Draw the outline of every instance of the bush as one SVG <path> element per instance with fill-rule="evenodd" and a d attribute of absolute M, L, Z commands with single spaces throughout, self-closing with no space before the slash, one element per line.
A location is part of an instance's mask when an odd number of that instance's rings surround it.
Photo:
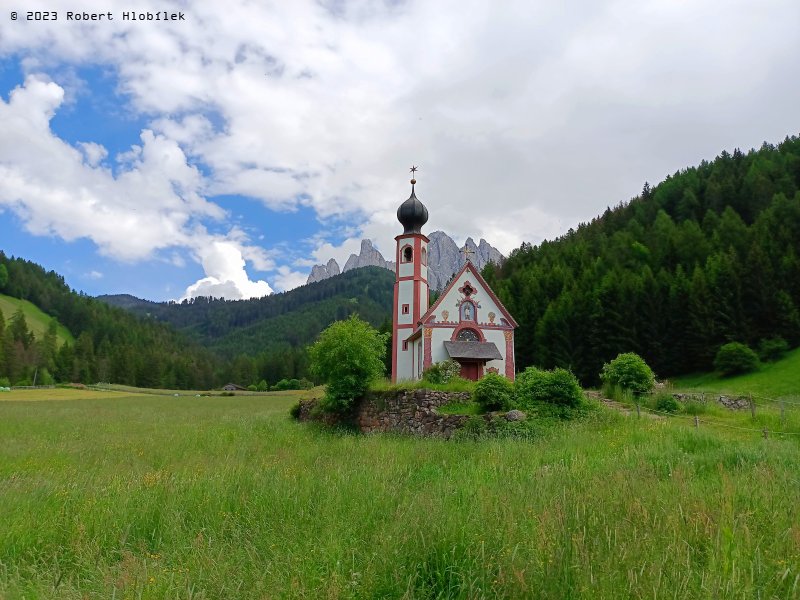
<path fill-rule="evenodd" d="M 295 419 L 299 419 L 301 410 L 301 406 L 299 402 L 295 403 L 290 409 L 290 416 Z"/>
<path fill-rule="evenodd" d="M 551 371 L 542 370 L 534 367 L 529 367 L 518 376 L 515 385 L 516 404 L 523 410 L 532 410 L 538 402 L 570 407 L 579 407 L 583 402 L 583 392 L 576 377 L 570 372 L 562 368 L 557 368 Z"/>
<path fill-rule="evenodd" d="M 295 390 L 300 389 L 300 385 L 299 380 L 295 379 L 284 379 L 286 378 L 280 380 L 272 387 L 273 391 L 278 391 Z"/>
<path fill-rule="evenodd" d="M 263 378 L 256 386 L 256 390 L 262 392 L 268 391 L 269 387 L 267 383 Z"/>
<path fill-rule="evenodd" d="M 759 364 L 758 357 L 754 351 L 746 345 L 738 342 L 732 342 L 721 346 L 716 355 L 713 366 L 725 376 L 729 376 L 737 374 L 750 372 L 756 370 Z"/>
<path fill-rule="evenodd" d="M 248 392 L 249 391 L 254 392 L 258 391 L 257 386 L 253 384 L 252 384 L 247 387 Z"/>
<path fill-rule="evenodd" d="M 0 377 L 0 387 L 10 387 L 11 383 L 8 377 Z"/>
<path fill-rule="evenodd" d="M 762 361 L 769 362 L 777 360 L 783 357 L 789 351 L 789 346 L 786 340 L 780 337 L 776 337 L 774 338 L 760 340 L 758 355 Z"/>
<path fill-rule="evenodd" d="M 622 353 L 609 363 L 605 363 L 600 374 L 601 379 L 606 387 L 616 386 L 623 390 L 627 390 L 637 394 L 641 394 L 651 391 L 655 384 L 655 377 L 653 372 L 643 359 L 635 353 Z"/>
<path fill-rule="evenodd" d="M 325 395 L 320 404 L 326 412 L 344 413 L 349 412 L 354 400 L 364 394 L 371 381 L 383 375 L 384 369 L 384 357 L 386 350 L 386 335 L 378 333 L 372 326 L 353 315 L 348 320 L 335 322 L 322 332 L 317 340 L 309 349 L 311 371 L 318 379 L 327 383 Z"/>
<path fill-rule="evenodd" d="M 460 376 L 460 371 L 461 367 L 459 363 L 451 358 L 447 360 L 435 363 L 426 369 L 423 373 L 422 379 L 433 384 L 448 384 L 452 379 Z"/>
<path fill-rule="evenodd" d="M 680 411 L 680 405 L 676 399 L 670 394 L 661 394 L 656 398 L 655 409 L 658 411 L 670 413 L 676 413 Z"/>
<path fill-rule="evenodd" d="M 494 373 L 489 373 L 476 383 L 473 395 L 473 400 L 480 405 L 484 411 L 507 409 L 513 408 L 514 387 L 510 381 L 501 375 Z"/>

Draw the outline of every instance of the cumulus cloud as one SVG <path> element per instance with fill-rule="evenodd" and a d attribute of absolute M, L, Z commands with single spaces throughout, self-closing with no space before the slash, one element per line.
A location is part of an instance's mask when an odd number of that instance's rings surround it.
<path fill-rule="evenodd" d="M 250 280 L 245 269 L 245 261 L 239 248 L 234 244 L 221 241 L 215 241 L 206 246 L 199 251 L 206 277 L 189 286 L 181 299 L 191 298 L 201 296 L 209 296 L 234 300 L 239 299 L 258 298 L 273 293 L 271 288 L 264 280 L 254 281 Z"/>
<path fill-rule="evenodd" d="M 137 261 L 151 258 L 156 251 L 172 248 L 188 248 L 201 257 L 208 277 L 191 288 L 204 295 L 214 295 L 213 290 L 230 298 L 260 296 L 272 292 L 267 283 L 249 281 L 244 270 L 244 254 L 258 269 L 275 266 L 264 249 L 250 246 L 246 235 L 236 228 L 230 231 L 230 243 L 226 245 L 208 233 L 199 220 L 204 217 L 219 220 L 226 215 L 222 209 L 202 196 L 204 181 L 197 168 L 188 164 L 186 156 L 175 141 L 146 129 L 141 135 L 141 143 L 119 157 L 120 169 L 116 175 L 99 163 L 108 155 L 101 145 L 89 142 L 81 143 L 79 151 L 53 134 L 48 123 L 64 99 L 63 88 L 41 76 L 31 76 L 10 94 L 9 102 L 0 101 L 0 120 L 5 126 L 0 140 L 0 207 L 6 206 L 20 217 L 29 232 L 39 235 L 54 235 L 66 240 L 87 238 L 96 243 L 101 253 L 122 261 Z M 173 251 L 171 262 L 179 265 L 183 259 Z M 93 270 L 88 276 L 98 278 L 99 274 Z"/>

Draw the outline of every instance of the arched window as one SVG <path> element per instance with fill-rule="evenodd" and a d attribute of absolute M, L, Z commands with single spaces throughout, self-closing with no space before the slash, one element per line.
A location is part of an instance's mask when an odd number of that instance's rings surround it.
<path fill-rule="evenodd" d="M 413 251 L 411 247 L 409 246 L 405 246 L 402 252 L 402 262 L 409 263 L 407 262 L 412 262 L 413 256 Z"/>
<path fill-rule="evenodd" d="M 424 246 L 421 250 L 421 264 L 427 266 L 427 252 Z"/>
<path fill-rule="evenodd" d="M 480 340 L 480 337 L 476 331 L 472 329 L 462 329 L 457 336 L 457 341 L 467 341 L 476 342 Z"/>

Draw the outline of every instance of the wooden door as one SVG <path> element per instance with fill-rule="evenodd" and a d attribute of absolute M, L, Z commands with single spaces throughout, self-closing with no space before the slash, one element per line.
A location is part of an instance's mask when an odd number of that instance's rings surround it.
<path fill-rule="evenodd" d="M 461 368 L 460 375 L 462 378 L 475 381 L 479 379 L 479 363 L 473 362 L 466 362 L 461 364 Z"/>

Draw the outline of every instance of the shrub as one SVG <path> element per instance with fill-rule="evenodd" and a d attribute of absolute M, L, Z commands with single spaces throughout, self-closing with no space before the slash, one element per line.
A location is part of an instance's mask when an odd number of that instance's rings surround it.
<path fill-rule="evenodd" d="M 8 377 L 0 377 L 0 387 L 10 387 L 11 383 Z"/>
<path fill-rule="evenodd" d="M 461 367 L 459 363 L 451 358 L 431 365 L 423 373 L 423 380 L 433 384 L 448 384 L 452 379 L 460 376 L 460 371 Z"/>
<path fill-rule="evenodd" d="M 656 398 L 655 409 L 658 411 L 670 413 L 676 413 L 680 411 L 680 405 L 676 399 L 670 394 L 661 394 Z"/>
<path fill-rule="evenodd" d="M 716 355 L 713 366 L 725 376 L 727 376 L 754 371 L 758 366 L 759 362 L 758 357 L 754 351 L 746 345 L 738 342 L 732 342 L 721 346 Z"/>
<path fill-rule="evenodd" d="M 515 385 L 516 403 L 524 410 L 530 410 L 538 403 L 545 403 L 571 407 L 579 407 L 583 401 L 583 393 L 576 377 L 570 372 L 562 368 L 557 368 L 551 371 L 542 370 L 534 367 L 529 367 L 518 376 Z"/>
<path fill-rule="evenodd" d="M 641 394 L 651 391 L 655 384 L 655 377 L 653 372 L 643 359 L 635 353 L 622 353 L 610 362 L 604 364 L 600 376 L 605 386 L 616 386 L 624 390 L 628 390 L 636 394 Z"/>
<path fill-rule="evenodd" d="M 513 385 L 507 378 L 495 373 L 489 373 L 476 383 L 473 395 L 473 400 L 480 405 L 484 411 L 506 409 L 512 408 L 513 403 L 514 389 Z"/>
<path fill-rule="evenodd" d="M 322 332 L 317 340 L 309 349 L 310 364 L 312 373 L 327 384 L 325 395 L 320 403 L 327 412 L 345 413 L 349 411 L 355 398 L 363 395 L 371 381 L 383 375 L 384 369 L 383 359 L 386 351 L 386 336 L 377 332 L 372 326 L 353 315 L 348 320 L 335 322 Z"/>
<path fill-rule="evenodd" d="M 254 392 L 258 391 L 257 386 L 253 384 L 252 384 L 247 387 L 248 392 L 249 391 Z"/>
<path fill-rule="evenodd" d="M 758 355 L 762 361 L 769 362 L 777 360 L 783 357 L 789 349 L 789 346 L 786 340 L 780 337 L 776 337 L 774 338 L 760 340 Z"/>
<path fill-rule="evenodd" d="M 256 386 L 257 391 L 262 391 L 260 392 L 268 391 L 269 387 L 267 383 L 263 378 Z"/>
<path fill-rule="evenodd" d="M 295 419 L 299 419 L 301 410 L 301 406 L 299 402 L 295 403 L 290 409 L 290 416 Z"/>

